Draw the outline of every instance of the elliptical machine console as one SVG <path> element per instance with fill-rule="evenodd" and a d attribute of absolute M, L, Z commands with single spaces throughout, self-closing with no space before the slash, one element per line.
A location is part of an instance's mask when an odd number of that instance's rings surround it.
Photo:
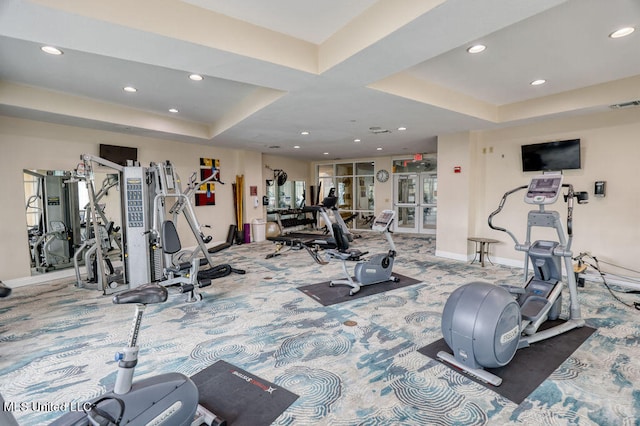
<path fill-rule="evenodd" d="M 546 204 L 552 204 L 556 202 L 559 195 L 561 187 L 562 187 L 563 175 L 553 175 L 546 177 L 544 174 L 533 178 L 530 183 L 526 194 L 524 200 L 527 204 L 535 204 L 539 205 Z"/>
<path fill-rule="evenodd" d="M 583 326 L 577 292 L 577 287 L 573 271 L 571 246 L 573 234 L 572 229 L 573 199 L 577 198 L 579 204 L 587 201 L 587 193 L 574 191 L 572 185 L 563 183 L 562 173 L 535 175 L 528 185 L 518 187 L 504 194 L 498 208 L 489 215 L 488 224 L 493 229 L 507 233 L 515 243 L 515 249 L 525 253 L 524 272 L 525 286 L 501 286 L 480 282 L 474 282 L 461 286 L 452 293 L 445 304 L 441 325 L 443 336 L 453 354 L 442 351 L 437 354 L 438 358 L 461 369 L 486 382 L 496 386 L 501 384 L 503 379 L 483 369 L 502 367 L 510 362 L 518 349 L 526 347 L 532 343 L 546 339 Z M 528 211 L 526 239 L 522 244 L 511 231 L 493 224 L 493 219 L 503 208 L 508 196 L 523 189 L 528 189 L 523 200 L 528 204 L 537 205 L 539 209 Z M 569 317 L 565 322 L 542 331 L 537 331 L 545 321 L 559 319 L 562 307 L 563 266 L 570 295 Z M 567 228 L 566 235 L 558 211 L 546 211 L 544 206 L 556 203 L 563 187 L 569 189 L 564 199 L 567 203 Z M 531 243 L 531 234 L 534 227 L 554 228 L 559 241 L 539 240 Z M 530 261 L 534 275 L 528 279 Z"/>

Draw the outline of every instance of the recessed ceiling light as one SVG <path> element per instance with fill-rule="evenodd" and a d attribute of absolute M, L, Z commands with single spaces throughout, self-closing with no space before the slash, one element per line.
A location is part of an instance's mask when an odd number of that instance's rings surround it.
<path fill-rule="evenodd" d="M 299 134 L 304 135 L 308 135 L 311 133 L 308 131 L 301 131 L 301 133 Z"/>
<path fill-rule="evenodd" d="M 123 90 L 130 93 L 134 93 L 138 91 L 137 90 L 135 87 L 129 86 L 127 86 L 123 88 Z"/>
<path fill-rule="evenodd" d="M 380 151 L 382 150 L 382 147 L 378 147 L 377 150 Z"/>
<path fill-rule="evenodd" d="M 201 75 L 197 74 L 191 74 L 188 78 L 194 81 L 202 81 L 203 79 L 203 77 Z"/>
<path fill-rule="evenodd" d="M 485 50 L 486 48 L 486 46 L 484 45 L 479 44 L 469 47 L 467 50 L 468 53 L 479 53 Z"/>
<path fill-rule="evenodd" d="M 542 79 L 538 79 L 533 81 L 529 84 L 535 86 L 544 84 L 545 82 L 546 84 L 546 80 Z"/>
<path fill-rule="evenodd" d="M 619 38 L 624 37 L 629 35 L 635 31 L 635 27 L 625 27 L 615 31 L 608 36 L 611 38 Z"/>
<path fill-rule="evenodd" d="M 169 112 L 174 113 L 178 113 L 179 111 L 179 110 L 175 108 L 171 108 L 170 107 Z"/>
<path fill-rule="evenodd" d="M 53 55 L 62 55 L 63 53 L 61 50 L 55 47 L 51 46 L 42 46 L 41 49 L 44 52 Z"/>
<path fill-rule="evenodd" d="M 361 139 L 354 139 L 355 144 L 356 143 L 361 142 Z"/>
<path fill-rule="evenodd" d="M 323 155 L 328 155 L 329 153 L 328 152 L 324 152 Z"/>
<path fill-rule="evenodd" d="M 398 129 L 396 130 L 400 131 L 404 131 L 408 128 L 404 127 L 398 127 Z"/>
<path fill-rule="evenodd" d="M 301 147 L 297 145 L 296 145 L 292 147 L 295 149 L 299 149 Z"/>

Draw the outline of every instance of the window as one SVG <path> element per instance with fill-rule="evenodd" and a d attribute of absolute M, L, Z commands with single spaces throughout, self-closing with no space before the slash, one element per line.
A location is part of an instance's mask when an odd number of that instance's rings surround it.
<path fill-rule="evenodd" d="M 374 213 L 374 176 L 375 164 L 370 161 L 368 162 L 325 164 L 317 166 L 317 175 L 320 186 L 320 200 L 327 196 L 331 188 L 335 188 L 338 199 L 338 207 L 345 220 L 352 218 L 348 222 L 348 226 L 358 229 L 366 229 L 370 228 Z"/>

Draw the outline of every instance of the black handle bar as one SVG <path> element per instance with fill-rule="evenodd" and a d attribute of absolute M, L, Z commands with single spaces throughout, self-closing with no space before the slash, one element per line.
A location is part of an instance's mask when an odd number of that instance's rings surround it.
<path fill-rule="evenodd" d="M 519 243 L 513 234 L 505 228 L 493 225 L 493 217 L 502 211 L 508 196 L 523 189 L 529 188 L 527 184 L 513 189 L 505 193 L 502 198 L 497 209 L 490 214 L 488 218 L 488 226 L 492 229 L 504 232 L 510 235 L 517 245 Z M 571 239 L 573 232 L 572 233 L 573 217 L 572 219 L 573 212 L 573 202 L 575 195 L 572 184 L 563 184 L 562 187 L 568 188 L 568 193 L 564 197 L 567 204 L 567 234 Z"/>
<path fill-rule="evenodd" d="M 562 186 L 568 188 L 568 192 L 565 198 L 567 202 L 567 233 L 570 238 L 572 237 L 572 224 L 573 220 L 572 218 L 573 208 L 574 190 L 572 184 L 563 184 Z"/>
<path fill-rule="evenodd" d="M 488 224 L 490 228 L 496 230 L 509 233 L 505 228 L 500 227 L 493 225 L 492 221 L 494 216 L 498 214 L 503 208 L 505 203 L 508 196 L 520 190 L 528 188 L 528 185 L 524 185 L 513 189 L 505 193 L 502 198 L 497 209 L 490 214 L 488 218 Z"/>

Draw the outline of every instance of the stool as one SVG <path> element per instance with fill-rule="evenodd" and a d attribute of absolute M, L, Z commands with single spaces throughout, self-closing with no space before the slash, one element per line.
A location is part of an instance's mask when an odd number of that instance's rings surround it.
<path fill-rule="evenodd" d="M 487 260 L 493 265 L 489 258 L 489 248 L 490 244 L 494 243 L 498 243 L 501 241 L 497 240 L 488 238 L 476 237 L 469 237 L 468 240 L 474 242 L 475 246 L 475 251 L 474 258 L 471 263 L 472 264 L 475 262 L 479 254 L 479 261 L 482 267 L 486 266 L 484 262 L 486 256 Z"/>
<path fill-rule="evenodd" d="M 576 282 L 578 287 L 584 287 L 585 283 L 585 279 L 579 275 L 583 273 L 587 270 L 587 265 L 578 263 L 573 268 Z"/>

